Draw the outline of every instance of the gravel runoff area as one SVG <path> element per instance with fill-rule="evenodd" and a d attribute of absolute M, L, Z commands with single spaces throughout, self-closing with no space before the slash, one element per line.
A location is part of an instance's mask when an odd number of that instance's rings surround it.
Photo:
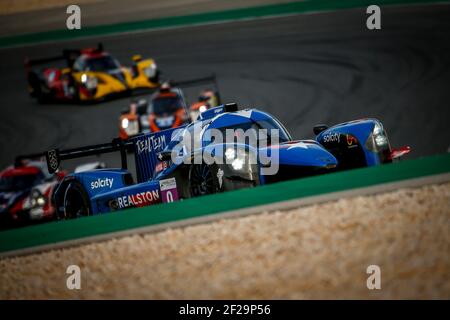
<path fill-rule="evenodd" d="M 170 299 L 248 299 L 266 298 L 309 299 L 355 298 L 360 299 L 431 299 L 450 299 L 450 183 L 413 188 L 378 195 L 352 198 L 280 212 L 273 212 L 140 236 L 134 236 L 62 250 L 0 260 L 0 299 L 36 299 L 59 298 L 101 299 L 105 298 Z M 81 289 L 71 291 L 66 288 L 66 267 L 76 263 L 81 269 Z M 381 290 L 367 290 L 366 267 L 375 264 L 381 268 Z"/>

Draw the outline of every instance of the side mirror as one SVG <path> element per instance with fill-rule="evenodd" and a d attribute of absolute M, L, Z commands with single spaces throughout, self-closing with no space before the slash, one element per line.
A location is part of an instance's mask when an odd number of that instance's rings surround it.
<path fill-rule="evenodd" d="M 327 128 L 328 130 L 328 126 L 324 124 L 318 124 L 313 127 L 313 131 L 315 135 L 317 135 L 326 130 Z"/>

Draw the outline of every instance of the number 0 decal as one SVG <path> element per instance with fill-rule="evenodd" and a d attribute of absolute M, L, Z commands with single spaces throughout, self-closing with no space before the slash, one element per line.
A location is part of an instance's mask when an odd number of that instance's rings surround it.
<path fill-rule="evenodd" d="M 161 180 L 160 183 L 161 194 L 162 198 L 162 202 L 166 203 L 170 203 L 175 201 L 178 200 L 178 194 L 177 189 L 176 182 L 175 178 L 171 178 L 169 179 Z"/>
<path fill-rule="evenodd" d="M 168 203 L 170 202 L 174 202 L 173 195 L 171 191 L 167 191 L 166 194 L 166 199 Z"/>

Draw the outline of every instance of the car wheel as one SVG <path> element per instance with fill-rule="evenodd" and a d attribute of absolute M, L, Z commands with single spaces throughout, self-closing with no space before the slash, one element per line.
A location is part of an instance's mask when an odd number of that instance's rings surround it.
<path fill-rule="evenodd" d="M 216 164 L 206 165 L 208 164 L 195 164 L 190 166 L 189 173 L 189 188 L 190 196 L 194 197 L 228 191 L 251 188 L 259 185 L 259 180 L 248 180 L 237 177 L 228 178 L 224 176 L 224 170 Z"/>
<path fill-rule="evenodd" d="M 65 220 L 78 218 L 84 216 L 88 216 L 92 214 L 90 203 L 87 193 L 82 186 L 78 181 L 74 181 L 69 184 L 66 189 L 64 195 L 64 209 L 62 213 L 59 218 Z"/>
<path fill-rule="evenodd" d="M 201 164 L 195 164 L 190 167 L 189 174 L 190 193 L 192 197 L 194 197 L 216 193 L 218 190 L 217 172 L 216 165 L 208 165 L 203 163 Z"/>

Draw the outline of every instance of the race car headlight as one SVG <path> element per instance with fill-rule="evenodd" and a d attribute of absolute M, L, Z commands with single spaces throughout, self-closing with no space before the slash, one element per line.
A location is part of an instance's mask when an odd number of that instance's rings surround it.
<path fill-rule="evenodd" d="M 46 202 L 45 198 L 43 197 L 45 196 L 39 196 L 39 197 L 35 199 L 35 202 L 37 206 L 44 206 Z"/>
<path fill-rule="evenodd" d="M 121 125 L 124 130 L 128 136 L 130 136 L 135 135 L 139 133 L 138 121 L 134 120 L 130 120 L 126 118 L 122 119 Z"/>
<path fill-rule="evenodd" d="M 86 74 L 83 74 L 81 77 L 81 81 L 87 89 L 92 90 L 97 88 L 98 83 L 98 79 L 94 76 L 90 76 Z"/>
<path fill-rule="evenodd" d="M 122 119 L 121 123 L 121 127 L 124 129 L 127 129 L 129 125 L 129 120 L 127 118 L 123 118 L 125 119 Z"/>
<path fill-rule="evenodd" d="M 243 169 L 247 159 L 245 151 L 241 149 L 236 150 L 233 148 L 227 148 L 224 155 L 225 155 L 225 159 L 227 164 L 231 164 L 231 166 L 234 170 L 239 171 Z"/>
<path fill-rule="evenodd" d="M 376 122 L 371 134 L 369 136 L 367 140 L 365 145 L 367 149 L 373 152 L 378 152 L 385 149 L 389 146 L 389 142 L 385 131 L 381 123 L 377 122 Z"/>
<path fill-rule="evenodd" d="M 244 165 L 244 161 L 240 158 L 235 158 L 237 159 L 233 160 L 232 164 L 231 164 L 234 170 L 238 170 L 236 171 L 242 170 L 242 169 Z"/>
<path fill-rule="evenodd" d="M 199 109 L 200 113 L 201 113 L 205 112 L 207 109 L 208 108 L 204 105 L 202 105 L 202 107 L 201 105 Z"/>
<path fill-rule="evenodd" d="M 156 66 L 157 65 L 153 63 L 148 67 L 146 67 L 143 71 L 147 78 L 151 78 L 155 77 L 157 68 Z"/>
<path fill-rule="evenodd" d="M 225 152 L 225 154 L 226 160 L 232 161 L 231 160 L 235 159 L 236 153 L 234 149 L 235 148 L 228 148 Z"/>
<path fill-rule="evenodd" d="M 38 207 L 42 207 L 46 204 L 47 200 L 46 199 L 40 192 L 36 190 L 32 195 L 31 200 L 31 207 L 34 208 Z"/>
<path fill-rule="evenodd" d="M 375 137 L 375 144 L 379 147 L 385 146 L 387 144 L 387 140 L 386 136 L 382 135 L 379 135 Z"/>
<path fill-rule="evenodd" d="M 95 77 L 88 77 L 88 81 L 86 83 L 86 87 L 91 90 L 92 89 L 93 89 L 97 88 L 98 82 L 97 78 Z"/>
<path fill-rule="evenodd" d="M 383 134 L 383 130 L 382 126 L 378 123 L 375 123 L 374 129 L 373 130 L 373 134 L 376 136 Z"/>

